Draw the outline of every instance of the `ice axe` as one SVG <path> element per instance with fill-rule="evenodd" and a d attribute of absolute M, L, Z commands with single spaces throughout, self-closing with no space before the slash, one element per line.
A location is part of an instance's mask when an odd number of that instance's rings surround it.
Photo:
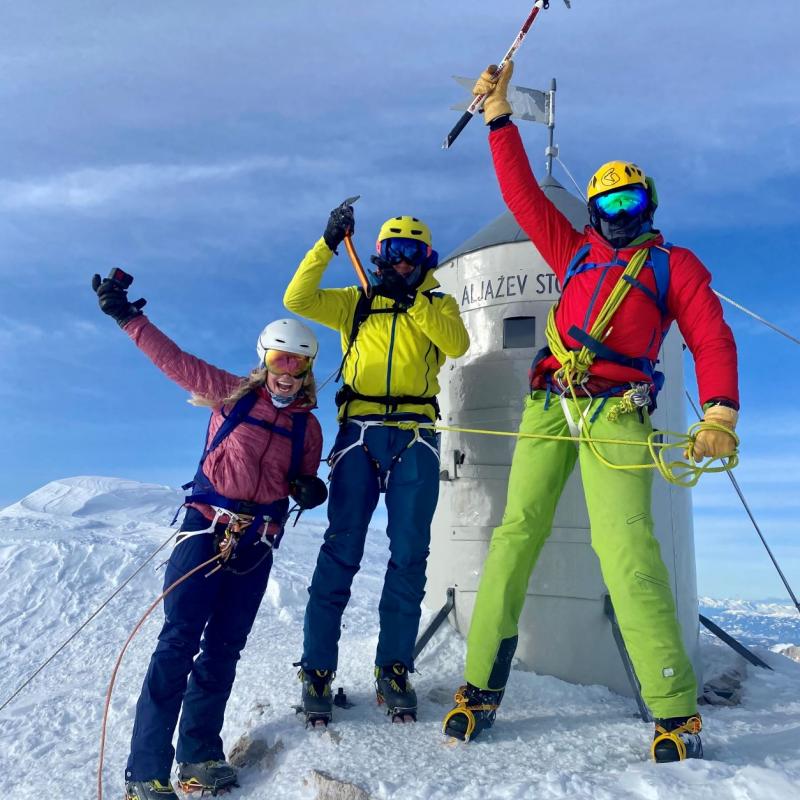
<path fill-rule="evenodd" d="M 350 230 L 345 235 L 343 241 L 346 249 L 363 291 L 367 297 L 371 297 L 372 291 L 372 285 L 355 249 Z M 357 195 L 344 200 L 340 206 L 342 208 L 353 205 L 361 196 Z"/>
<path fill-rule="evenodd" d="M 499 76 L 509 60 L 511 60 L 521 45 L 541 9 L 549 9 L 550 0 L 536 0 L 528 16 L 519 31 L 514 41 L 494 71 L 493 77 Z M 447 136 L 442 145 L 442 149 L 449 149 L 461 132 L 481 108 L 486 95 L 477 95 Z M 571 8 L 571 0 L 564 0 L 567 8 Z"/>

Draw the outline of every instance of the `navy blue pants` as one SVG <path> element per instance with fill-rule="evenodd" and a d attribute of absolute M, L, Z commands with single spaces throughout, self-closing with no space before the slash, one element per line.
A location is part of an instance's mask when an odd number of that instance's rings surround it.
<path fill-rule="evenodd" d="M 420 432 L 425 441 L 408 446 L 414 439 L 413 431 L 377 426 L 366 429 L 364 444 L 348 451 L 334 467 L 331 479 L 328 506 L 329 523 L 309 590 L 310 597 L 305 613 L 303 668 L 336 670 L 342 616 L 350 597 L 351 583 L 360 566 L 368 527 L 380 495 L 380 479 L 390 467 L 385 495 L 390 556 L 379 606 L 380 629 L 375 663 L 382 666 L 400 662 L 413 670 L 413 650 L 418 630 L 425 584 L 431 522 L 438 498 L 439 484 L 438 436 L 430 431 Z M 338 453 L 359 439 L 360 427 L 351 420 L 340 427 L 333 452 Z"/>
<path fill-rule="evenodd" d="M 227 701 L 235 678 L 236 664 L 244 647 L 266 588 L 272 563 L 272 552 L 264 542 L 239 549 L 226 567 L 206 577 L 215 564 L 199 571 L 169 594 L 164 601 L 165 621 L 149 665 L 137 706 L 126 776 L 127 780 L 168 780 L 176 753 L 172 746 L 173 733 L 181 713 L 176 759 L 183 764 L 224 759 L 220 735 Z M 187 538 L 176 545 L 167 564 L 164 588 L 215 554 L 214 534 L 206 533 Z M 210 524 L 198 511 L 189 508 L 181 531 L 203 530 Z"/>

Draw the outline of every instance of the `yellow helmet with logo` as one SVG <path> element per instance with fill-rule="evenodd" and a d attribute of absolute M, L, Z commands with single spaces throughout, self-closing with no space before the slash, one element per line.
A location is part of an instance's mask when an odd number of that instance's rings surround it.
<path fill-rule="evenodd" d="M 378 246 L 383 240 L 394 238 L 406 238 L 419 240 L 430 247 L 432 244 L 432 238 L 430 228 L 423 222 L 416 217 L 408 216 L 397 216 L 390 219 L 383 223 L 380 229 L 377 240 Z"/>
<path fill-rule="evenodd" d="M 643 170 L 632 162 L 618 161 L 611 161 L 602 165 L 594 174 L 588 183 L 587 192 L 587 199 L 590 200 L 596 196 L 612 190 L 638 185 L 650 190 L 650 184 Z"/>

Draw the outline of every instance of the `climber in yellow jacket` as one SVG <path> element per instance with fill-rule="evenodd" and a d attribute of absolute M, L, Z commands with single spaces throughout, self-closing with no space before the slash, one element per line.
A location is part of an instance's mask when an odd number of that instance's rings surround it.
<path fill-rule="evenodd" d="M 378 235 L 371 298 L 358 286 L 321 290 L 322 275 L 345 235 L 355 229 L 352 206 L 343 205 L 332 211 L 324 235 L 305 256 L 286 291 L 283 302 L 288 310 L 339 331 L 344 355 L 341 372 L 343 384 L 336 396 L 340 427 L 329 461 L 332 469 L 328 509 L 329 522 L 310 588 L 304 628 L 304 650 L 299 674 L 303 684 L 303 706 L 308 723 L 328 724 L 332 706 L 330 683 L 337 665 L 341 618 L 350 596 L 350 584 L 360 565 L 368 526 L 382 491 L 386 496 L 390 557 L 379 607 L 380 630 L 375 663 L 377 696 L 394 720 L 406 722 L 416 719 L 416 696 L 407 675 L 413 670 L 413 649 L 418 630 L 430 536 L 430 525 L 438 497 L 438 437 L 433 431 L 397 427 L 396 422 L 432 422 L 438 417 L 438 374 L 447 357 L 455 358 L 465 354 L 470 341 L 454 298 L 439 291 L 433 271 L 438 262 L 429 227 L 415 217 L 401 216 L 386 220 Z"/>

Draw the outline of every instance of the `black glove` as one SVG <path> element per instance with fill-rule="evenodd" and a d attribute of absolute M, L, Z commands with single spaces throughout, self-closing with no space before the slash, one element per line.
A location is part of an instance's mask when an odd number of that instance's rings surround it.
<path fill-rule="evenodd" d="M 127 288 L 133 279 L 121 270 L 112 269 L 110 277 L 103 279 L 97 273 L 92 278 L 92 288 L 96 292 L 101 311 L 115 319 L 120 327 L 124 327 L 129 321 L 142 314 L 141 310 L 147 301 L 141 298 L 133 302 L 128 301 Z"/>
<path fill-rule="evenodd" d="M 336 254 L 338 246 L 342 243 L 346 234 L 352 235 L 354 231 L 354 215 L 353 206 L 342 204 L 333 210 L 330 214 L 323 236 L 325 243 Z"/>
<path fill-rule="evenodd" d="M 413 305 L 416 299 L 417 289 L 408 285 L 404 277 L 397 272 L 392 265 L 377 255 L 372 255 L 371 260 L 378 268 L 380 272 L 380 282 L 372 288 L 374 293 L 394 300 L 397 305 L 403 308 L 407 308 Z"/>
<path fill-rule="evenodd" d="M 320 505 L 326 501 L 328 496 L 328 491 L 326 485 L 319 477 L 310 475 L 300 476 L 290 483 L 290 495 L 295 502 L 304 510 L 314 508 Z"/>

